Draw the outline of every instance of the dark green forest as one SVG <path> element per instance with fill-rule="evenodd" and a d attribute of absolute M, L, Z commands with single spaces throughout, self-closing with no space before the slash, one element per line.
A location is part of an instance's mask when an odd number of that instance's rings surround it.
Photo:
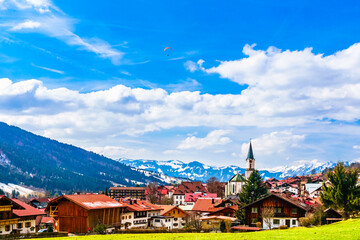
<path fill-rule="evenodd" d="M 98 154 L 93 153 L 77 147 L 39 136 L 16 127 L 0 122 L 0 154 L 4 154 L 11 162 L 0 161 L 0 182 L 19 184 L 41 188 L 51 191 L 100 191 L 111 186 L 113 182 L 117 184 L 130 185 L 125 179 L 129 179 L 141 182 L 147 182 L 157 180 L 152 177 L 148 177 L 130 167 Z"/>

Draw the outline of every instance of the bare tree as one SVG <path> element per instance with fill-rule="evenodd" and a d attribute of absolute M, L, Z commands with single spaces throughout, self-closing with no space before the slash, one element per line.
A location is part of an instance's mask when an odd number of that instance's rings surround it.
<path fill-rule="evenodd" d="M 150 203 L 157 204 L 160 202 L 160 194 L 158 188 L 158 183 L 154 181 L 155 182 L 150 182 L 147 186 L 147 192 L 146 196 L 148 201 L 150 201 Z"/>
<path fill-rule="evenodd" d="M 262 211 L 262 217 L 265 223 L 271 231 L 272 225 L 272 220 L 275 215 L 275 212 L 273 207 L 264 207 Z"/>
<path fill-rule="evenodd" d="M 207 182 L 207 188 L 210 193 L 216 193 L 218 197 L 219 197 L 223 198 L 225 195 L 225 185 L 219 181 L 216 177 L 211 177 Z"/>

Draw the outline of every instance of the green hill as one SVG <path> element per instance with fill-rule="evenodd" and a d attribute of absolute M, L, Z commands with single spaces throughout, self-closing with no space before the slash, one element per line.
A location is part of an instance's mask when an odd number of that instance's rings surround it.
<path fill-rule="evenodd" d="M 132 169 L 128 166 L 100 155 L 85 150 L 77 147 L 36 135 L 16 127 L 0 122 L 0 182 L 26 185 L 49 190 L 70 191 L 100 191 L 112 185 L 112 183 L 127 185 L 132 185 L 129 180 L 140 182 L 152 181 L 157 179 L 152 177 L 148 177 L 141 173 Z"/>
<path fill-rule="evenodd" d="M 284 230 L 276 230 L 245 233 L 195 233 L 173 234 L 119 234 L 115 235 L 75 237 L 67 238 L 56 238 L 59 239 L 74 239 L 85 240 L 89 239 L 102 240 L 113 240 L 117 239 L 122 240 L 129 239 L 146 240 L 150 239 L 165 240 L 186 239 L 187 240 L 233 240 L 252 240 L 287 239 L 322 239 L 326 240 L 333 239 L 341 240 L 356 239 L 360 239 L 360 219 L 351 219 L 349 220 L 324 226 L 309 228 L 305 228 L 301 227 Z"/>

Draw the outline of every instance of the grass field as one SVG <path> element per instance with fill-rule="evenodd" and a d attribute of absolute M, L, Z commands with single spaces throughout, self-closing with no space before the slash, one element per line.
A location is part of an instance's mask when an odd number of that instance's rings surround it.
<path fill-rule="evenodd" d="M 57 239 L 69 239 L 73 240 L 77 239 L 82 240 L 89 240 L 93 239 L 98 240 L 113 240 L 117 239 L 122 240 L 132 239 L 141 240 L 176 240 L 180 239 L 187 240 L 219 240 L 242 239 L 246 240 L 279 239 L 335 239 L 339 240 L 356 239 L 360 240 L 360 219 L 351 219 L 349 220 L 324 226 L 309 228 L 304 228 L 302 227 L 284 230 L 276 230 L 256 232 L 246 233 L 190 233 L 170 234 L 166 233 L 160 234 L 125 234 L 103 235 L 78 237 L 56 238 Z"/>

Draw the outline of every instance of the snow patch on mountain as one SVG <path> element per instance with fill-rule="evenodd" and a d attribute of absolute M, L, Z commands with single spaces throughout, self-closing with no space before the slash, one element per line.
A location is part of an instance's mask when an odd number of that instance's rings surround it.
<path fill-rule="evenodd" d="M 217 167 L 204 164 L 196 161 L 185 163 L 178 160 L 172 160 L 162 161 L 138 159 L 119 159 L 119 161 L 136 169 L 140 169 L 150 171 L 154 174 L 157 173 L 161 175 L 160 179 L 166 179 L 166 176 L 177 179 L 181 178 L 206 182 L 211 177 L 215 176 L 221 181 L 227 182 L 235 173 L 245 174 L 245 169 L 234 165 L 229 166 Z M 268 169 L 259 169 L 260 173 L 265 179 L 272 178 L 283 179 L 288 177 L 312 174 L 321 172 L 327 168 L 332 168 L 337 164 L 333 162 L 322 162 L 316 159 L 309 161 L 299 161 L 290 166 L 281 166 Z M 349 165 L 349 162 L 345 162 L 345 165 Z"/>

